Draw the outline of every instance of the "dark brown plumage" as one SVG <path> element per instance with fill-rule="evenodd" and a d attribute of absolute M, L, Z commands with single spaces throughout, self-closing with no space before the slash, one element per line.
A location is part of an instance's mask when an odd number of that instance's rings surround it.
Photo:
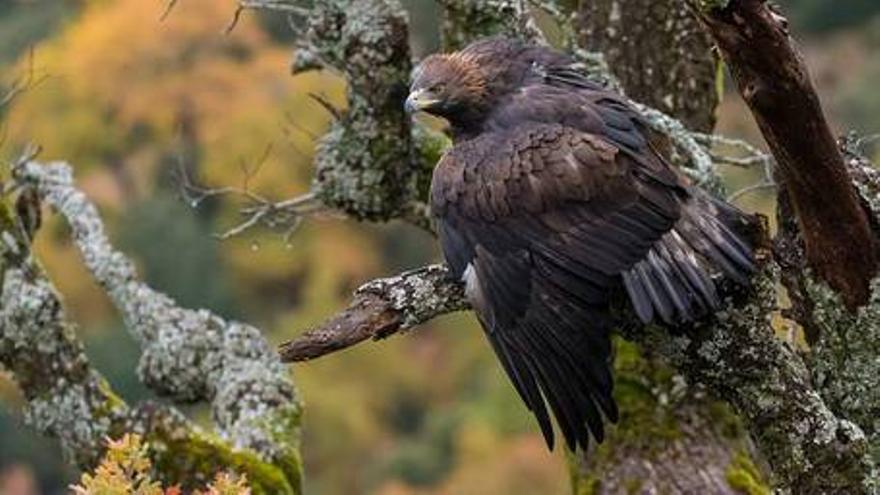
<path fill-rule="evenodd" d="M 549 446 L 553 448 L 553 432 L 546 406 L 550 408 L 570 448 L 587 448 L 590 434 L 600 442 L 604 437 L 603 417 L 615 422 L 619 415 L 612 396 L 609 297 L 614 288 L 623 285 L 637 314 L 645 323 L 657 319 L 670 323 L 692 320 L 715 308 L 719 303 L 710 274 L 711 265 L 742 284 L 754 270 L 751 249 L 730 226 L 743 218 L 738 210 L 691 187 L 649 146 L 642 117 L 618 95 L 592 83 L 577 71 L 568 57 L 550 50 L 510 40 L 495 38 L 474 43 L 458 53 L 430 56 L 415 69 L 407 108 L 427 111 L 449 120 L 455 144 L 441 159 L 434 172 L 431 201 L 444 254 L 454 275 L 461 278 L 493 349 L 523 400 L 535 415 Z"/>

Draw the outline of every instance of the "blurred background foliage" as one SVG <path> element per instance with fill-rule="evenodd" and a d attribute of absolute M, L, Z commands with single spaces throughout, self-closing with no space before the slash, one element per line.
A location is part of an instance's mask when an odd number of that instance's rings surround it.
<path fill-rule="evenodd" d="M 308 190 L 315 139 L 325 131 L 331 116 L 307 95 L 312 92 L 342 106 L 345 84 L 330 72 L 289 76 L 291 31 L 276 16 L 247 14 L 229 35 L 223 32 L 233 16 L 234 1 L 181 0 L 168 18 L 160 21 L 165 2 L 154 0 L 0 0 L 0 82 L 7 83 L 32 65 L 48 78 L 1 111 L 0 158 L 10 160 L 29 142 L 43 145 L 43 158 L 71 161 L 81 186 L 100 205 L 115 243 L 135 258 L 145 279 L 187 305 L 204 307 L 260 325 L 274 343 L 289 338 L 342 308 L 354 288 L 364 281 L 438 259 L 432 238 L 404 224 L 361 225 L 331 217 L 309 220 L 288 243 L 273 232 L 256 232 L 221 243 L 211 236 L 236 223 L 239 203 L 227 198 L 191 204 L 181 198 L 178 171 L 184 170 L 207 186 L 244 185 L 269 197 L 283 199 Z M 563 455 L 548 455 L 536 428 L 504 378 L 470 315 L 451 315 L 409 335 L 333 355 L 292 369 L 306 405 L 303 448 L 308 494 L 526 494 L 565 493 L 568 489 Z M 880 4 L 874 0 L 786 0 L 783 5 L 790 13 L 837 131 L 880 132 Z M 62 224 L 52 218 L 38 236 L 37 251 L 64 296 L 94 362 L 128 400 L 152 397 L 133 375 L 138 351 L 105 297 L 86 274 Z M 0 372 L 0 494 L 61 493 L 77 475 L 63 464 L 56 445 L 27 431 L 17 414 L 21 399 L 12 382 Z M 404 1 L 413 16 L 413 51 L 420 55 L 437 49 L 437 8 L 432 0 Z M 720 131 L 761 143 L 748 112 L 735 95 L 728 93 L 719 111 Z M 766 192 L 741 197 L 744 208 L 768 210 L 773 194 Z M 731 191 L 755 181 L 756 174 L 731 169 L 727 175 Z M 195 417 L 207 417 L 207 411 L 194 409 Z"/>

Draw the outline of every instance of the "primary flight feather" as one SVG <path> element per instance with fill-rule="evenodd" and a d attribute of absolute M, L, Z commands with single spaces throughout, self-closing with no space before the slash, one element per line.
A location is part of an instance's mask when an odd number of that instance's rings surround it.
<path fill-rule="evenodd" d="M 444 255 L 453 275 L 464 281 L 466 293 L 497 356 L 522 399 L 536 417 L 550 449 L 554 441 L 548 405 L 570 449 L 587 448 L 591 434 L 600 443 L 604 436 L 603 418 L 617 422 L 618 412 L 612 394 L 609 298 L 615 287 L 624 287 L 636 313 L 645 323 L 658 319 L 667 323 L 694 320 L 720 304 L 710 272 L 714 269 L 744 285 L 754 268 L 752 249 L 734 230 L 745 219 L 742 212 L 693 188 L 650 145 L 642 117 L 620 96 L 594 83 L 578 72 L 570 58 L 552 50 L 508 39 L 494 38 L 473 43 L 457 53 L 428 56 L 414 71 L 406 109 L 427 112 L 448 120 L 454 143 L 435 167 L 431 190 L 431 205 Z"/>

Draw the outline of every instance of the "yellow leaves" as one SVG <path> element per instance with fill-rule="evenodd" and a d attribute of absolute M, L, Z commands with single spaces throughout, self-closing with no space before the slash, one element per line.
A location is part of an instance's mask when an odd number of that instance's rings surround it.
<path fill-rule="evenodd" d="M 78 495 L 163 495 L 164 491 L 158 483 L 150 479 L 148 474 L 151 464 L 147 456 L 147 447 L 142 442 L 138 435 L 125 434 L 120 440 L 107 439 L 108 450 L 104 458 L 93 474 L 86 473 L 82 475 L 80 484 L 71 487 L 74 493 Z"/>
<path fill-rule="evenodd" d="M 215 95 L 238 85 L 233 77 L 215 78 L 214 64 L 225 66 L 234 75 L 235 67 L 264 51 L 267 40 L 254 22 L 242 22 L 231 36 L 225 36 L 221 30 L 229 22 L 233 5 L 209 0 L 189 0 L 182 2 L 164 21 L 160 21 L 161 3 L 136 0 L 120 0 L 110 4 L 90 5 L 79 22 L 72 24 L 56 46 L 64 55 L 60 61 L 71 78 L 72 90 L 96 96 L 119 108 L 121 120 L 131 122 L 141 114 L 166 111 L 165 117 L 172 118 L 175 99 L 199 91 Z"/>
<path fill-rule="evenodd" d="M 139 147 L 168 146 L 179 132 L 179 117 L 184 108 L 195 116 L 198 138 L 212 142 L 221 139 L 218 156 L 240 156 L 223 152 L 231 132 L 252 127 L 255 114 L 267 131 L 259 142 L 247 141 L 257 149 L 278 134 L 288 95 L 296 92 L 297 80 L 288 76 L 289 49 L 272 43 L 256 23 L 246 15 L 230 35 L 222 34 L 235 8 L 234 2 L 191 0 L 181 2 L 164 22 L 159 20 L 163 2 L 140 0 L 120 0 L 113 2 L 89 2 L 77 20 L 69 24 L 62 34 L 36 47 L 36 67 L 51 78 L 18 101 L 8 116 L 11 142 L 37 142 L 43 145 L 48 155 L 61 157 L 80 164 L 108 161 L 113 154 L 126 154 Z"/>
<path fill-rule="evenodd" d="M 161 484 L 151 478 L 152 464 L 148 456 L 149 446 L 136 434 L 126 434 L 118 440 L 107 439 L 107 451 L 102 461 L 92 474 L 84 473 L 79 484 L 70 487 L 75 495 L 179 495 L 183 493 L 179 485 L 163 488 Z M 204 490 L 195 490 L 194 495 L 250 495 L 251 491 L 244 476 L 238 476 L 221 471 Z"/>
<path fill-rule="evenodd" d="M 235 476 L 228 473 L 218 473 L 213 482 L 209 485 L 205 491 L 195 491 L 196 495 L 250 495 L 250 490 L 247 486 L 247 481 L 244 476 L 240 477 Z"/>

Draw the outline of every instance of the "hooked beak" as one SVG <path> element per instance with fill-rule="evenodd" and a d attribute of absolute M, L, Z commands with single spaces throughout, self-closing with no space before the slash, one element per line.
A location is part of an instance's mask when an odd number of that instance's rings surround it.
<path fill-rule="evenodd" d="M 418 111 L 424 110 L 438 103 L 440 100 L 432 95 L 427 89 L 418 89 L 409 94 L 405 102 L 404 109 L 409 113 L 414 113 Z"/>

